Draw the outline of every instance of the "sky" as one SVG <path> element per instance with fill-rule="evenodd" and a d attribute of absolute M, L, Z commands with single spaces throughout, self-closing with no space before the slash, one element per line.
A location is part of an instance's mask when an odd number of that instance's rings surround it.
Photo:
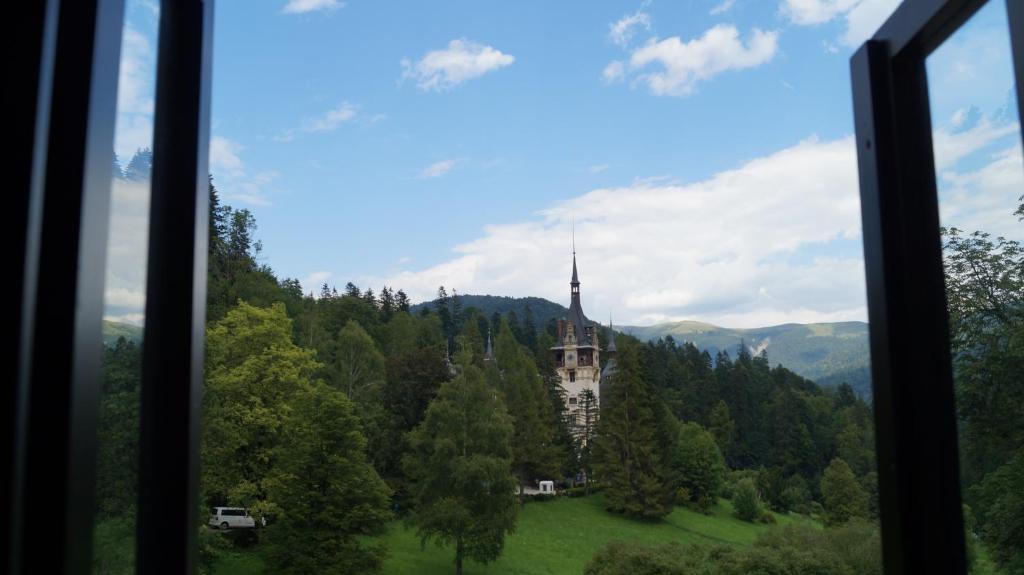
<path fill-rule="evenodd" d="M 463 293 L 543 297 L 567 305 L 574 232 L 584 308 L 590 317 L 638 326 L 690 318 L 730 327 L 867 319 L 848 58 L 895 8 L 895 0 L 654 0 L 627 2 L 283 0 L 218 0 L 215 14 L 211 170 L 223 202 L 256 215 L 263 263 L 317 293 L 321 284 L 402 288 L 416 301 L 431 299 L 440 284 Z M 1024 181 L 1003 0 L 995 0 L 928 59 L 943 224 L 1024 238 L 1024 227 L 1011 216 Z M 121 66 L 116 152 L 125 164 L 134 151 L 152 143 L 152 91 L 159 10 L 153 0 L 129 0 Z M 140 236 L 145 234 L 146 185 L 116 183 L 108 283 L 108 318 L 141 323 Z"/>

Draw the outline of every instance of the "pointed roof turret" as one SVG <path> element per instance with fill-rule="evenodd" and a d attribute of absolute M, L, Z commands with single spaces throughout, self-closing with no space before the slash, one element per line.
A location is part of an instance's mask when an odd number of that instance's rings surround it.
<path fill-rule="evenodd" d="M 576 255 L 574 250 L 573 255 L 573 268 L 572 272 L 571 285 L 578 286 L 580 283 L 578 277 L 577 267 L 576 262 Z"/>
<path fill-rule="evenodd" d="M 617 352 L 615 337 L 614 324 L 610 317 L 609 337 L 609 341 L 606 350 L 608 352 L 614 353 Z"/>

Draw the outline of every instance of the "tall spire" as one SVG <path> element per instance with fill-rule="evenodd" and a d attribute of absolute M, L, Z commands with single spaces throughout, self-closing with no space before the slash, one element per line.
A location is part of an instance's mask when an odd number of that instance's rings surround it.
<path fill-rule="evenodd" d="M 494 359 L 493 349 L 491 335 L 491 331 L 489 328 L 488 331 L 487 344 L 484 359 L 486 361 L 490 361 Z"/>
<path fill-rule="evenodd" d="M 615 340 L 615 335 L 614 326 L 610 313 L 609 318 L 610 323 L 609 330 L 609 341 L 606 350 L 608 352 L 614 353 L 618 351 L 617 350 Z"/>

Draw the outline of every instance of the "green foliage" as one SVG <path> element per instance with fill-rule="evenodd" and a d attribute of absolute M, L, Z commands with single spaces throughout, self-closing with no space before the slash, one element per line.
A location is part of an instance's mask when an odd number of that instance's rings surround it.
<path fill-rule="evenodd" d="M 369 387 L 381 385 L 384 379 L 385 367 L 385 357 L 378 349 L 374 340 L 357 321 L 349 319 L 335 340 L 334 360 L 330 372 L 330 380 L 333 385 L 344 392 L 350 397 L 357 397 Z"/>
<path fill-rule="evenodd" d="M 584 575 L 689 575 L 702 568 L 703 550 L 699 548 L 687 549 L 675 542 L 653 547 L 635 542 L 612 541 L 595 554 L 584 570 Z"/>
<path fill-rule="evenodd" d="M 204 398 L 204 433 L 202 437 L 203 488 L 209 503 L 237 505 L 250 508 L 256 517 L 272 514 L 277 510 L 267 493 L 295 397 L 310 388 L 314 372 L 321 367 L 313 358 L 314 352 L 299 348 L 291 341 L 291 324 L 282 303 L 261 309 L 240 301 L 238 306 L 209 328 L 207 334 L 207 368 Z"/>
<path fill-rule="evenodd" d="M 735 511 L 735 515 L 739 518 L 745 521 L 753 521 L 760 517 L 762 510 L 762 504 L 754 481 L 750 478 L 743 478 L 738 481 L 733 489 L 733 496 L 732 501 Z"/>
<path fill-rule="evenodd" d="M 695 503 L 699 509 L 706 510 L 715 504 L 725 478 L 726 469 L 723 458 L 713 435 L 697 423 L 690 422 L 680 425 L 678 439 L 672 457 L 672 465 L 678 486 L 686 490 L 691 503 Z"/>
<path fill-rule="evenodd" d="M 495 343 L 497 366 L 501 374 L 499 388 L 503 391 L 508 412 L 512 420 L 514 432 L 512 440 L 512 467 L 521 487 L 536 480 L 550 479 L 558 473 L 559 454 L 553 442 L 555 420 L 552 413 L 552 407 L 542 380 L 528 351 L 517 342 L 507 324 L 503 322 L 501 332 Z"/>
<path fill-rule="evenodd" d="M 843 524 L 853 518 L 866 517 L 868 512 L 868 495 L 858 483 L 854 474 L 847 463 L 840 458 L 835 458 L 825 470 L 821 480 L 821 491 L 825 509 L 827 513 L 825 518 L 826 524 L 831 525 Z"/>
<path fill-rule="evenodd" d="M 379 545 L 367 546 L 357 536 L 379 532 L 388 518 L 389 489 L 367 462 L 364 454 L 365 442 L 351 403 L 345 394 L 320 383 L 301 390 L 296 396 L 278 457 L 279 464 L 268 494 L 280 511 L 276 521 L 267 530 L 266 564 L 277 573 L 362 573 L 378 570 L 385 550 Z"/>
<path fill-rule="evenodd" d="M 134 515 L 124 515 L 99 519 L 95 526 L 93 536 L 93 564 L 92 573 L 96 575 L 127 575 L 135 572 L 135 526 Z"/>
<path fill-rule="evenodd" d="M 137 343 L 120 337 L 113 347 L 104 348 L 102 390 L 97 426 L 97 477 L 101 479 L 96 484 L 97 509 L 101 517 L 121 517 L 133 516 L 136 503 L 138 473 L 139 385 L 141 365 L 141 350 Z"/>
<path fill-rule="evenodd" d="M 978 502 L 978 516 L 982 540 L 986 543 L 994 560 L 1006 571 L 1012 573 L 1024 571 L 1024 452 L 985 476 L 984 480 L 972 489 L 972 498 Z"/>
<path fill-rule="evenodd" d="M 708 418 L 708 429 L 714 437 L 721 452 L 726 453 L 730 451 L 735 435 L 735 424 L 730 416 L 728 406 L 724 400 L 719 400 L 711 412 Z"/>
<path fill-rule="evenodd" d="M 594 447 L 594 461 L 595 473 L 606 488 L 609 510 L 635 518 L 656 519 L 664 516 L 671 511 L 674 492 L 667 459 L 672 452 L 672 445 L 676 437 L 669 421 L 670 416 L 641 375 L 638 352 L 634 345 L 624 345 L 619 352 L 618 365 L 609 396 L 602 412 Z"/>
<path fill-rule="evenodd" d="M 652 545 L 636 542 L 612 541 L 596 553 L 584 571 L 585 575 L 693 575 L 745 575 L 754 574 L 773 575 L 794 574 L 869 575 L 882 574 L 880 540 L 876 526 L 859 522 L 842 528 L 824 531 L 805 527 L 788 526 L 771 529 L 757 539 L 753 547 L 743 548 L 727 546 L 683 546 L 675 542 L 658 545 Z"/>
<path fill-rule="evenodd" d="M 430 403 L 424 419 L 408 436 L 409 450 L 404 460 L 404 470 L 410 481 L 409 490 L 415 508 L 408 521 L 415 526 L 423 544 L 432 540 L 442 546 L 454 546 L 457 573 L 461 573 L 464 557 L 485 563 L 495 560 L 502 552 L 505 535 L 514 529 L 517 507 L 514 492 L 516 481 L 510 471 L 512 456 L 510 442 L 515 431 L 499 395 L 485 385 L 482 373 L 474 366 L 463 363 L 461 374 L 453 380 L 442 384 L 435 399 Z"/>
<path fill-rule="evenodd" d="M 996 563 L 1007 572 L 1024 571 L 1024 484 L 1024 390 L 1024 378 L 1024 247 L 1018 242 L 976 231 L 969 234 L 951 227 L 943 230 L 944 266 L 950 321 L 963 467 L 962 474 L 968 500 L 977 518 L 977 529 Z M 1024 219 L 1024 199 L 1014 213 Z"/>

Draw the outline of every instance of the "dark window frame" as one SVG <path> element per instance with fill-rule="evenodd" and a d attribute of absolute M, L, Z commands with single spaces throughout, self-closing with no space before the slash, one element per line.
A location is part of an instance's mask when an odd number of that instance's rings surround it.
<path fill-rule="evenodd" d="M 91 573 L 95 500 L 96 427 L 99 405 L 103 297 L 118 74 L 125 0 L 41 0 L 12 5 L 8 25 L 17 46 L 4 94 L 17 120 L 12 128 L 21 150 L 5 159 L 13 183 L 7 229 L 14 230 L 15 272 L 20 306 L 15 321 L 5 325 L 10 345 L 11 385 L 0 398 L 5 414 L 0 449 L 7 471 L 0 482 L 6 513 L 0 529 L 0 553 L 6 573 Z M 161 2 L 154 125 L 153 157 L 140 418 L 140 446 L 136 568 L 139 573 L 195 573 L 198 520 L 198 455 L 205 302 L 210 78 L 213 0 L 166 0 Z"/>
<path fill-rule="evenodd" d="M 926 58 L 988 0 L 907 0 L 851 58 L 851 67 L 869 316 L 883 556 L 886 573 L 966 573 L 966 561 L 959 472 L 957 427 L 944 277 L 926 64 Z M 1019 108 L 1021 104 L 1024 2 L 1007 0 Z"/>
<path fill-rule="evenodd" d="M 95 446 L 103 281 L 105 246 L 116 89 L 124 0 L 42 0 L 12 5 L 11 27 L 19 50 L 9 74 L 14 114 L 13 132 L 24 149 L 6 159 L 14 182 L 8 229 L 15 233 L 14 252 L 25 254 L 14 272 L 22 303 L 7 333 L 18 344 L 9 350 L 15 384 L 0 399 L 7 414 L 0 454 L 10 470 L 0 482 L 8 512 L 0 534 L 0 553 L 9 572 L 90 573 L 91 567 Z M 965 572 L 954 409 L 926 75 L 923 60 L 985 2 L 981 0 L 907 0 L 851 60 L 867 278 L 885 572 Z M 209 109 L 213 0 L 168 0 L 161 2 L 140 439 L 141 443 L 137 567 L 140 573 L 191 573 L 195 571 L 199 444 L 207 237 Z M 1008 7 L 1019 108 L 1024 77 L 1024 2 L 1009 0 Z M 58 430 L 40 423 L 58 421 Z M 43 547 L 52 553 L 28 554 Z"/>

